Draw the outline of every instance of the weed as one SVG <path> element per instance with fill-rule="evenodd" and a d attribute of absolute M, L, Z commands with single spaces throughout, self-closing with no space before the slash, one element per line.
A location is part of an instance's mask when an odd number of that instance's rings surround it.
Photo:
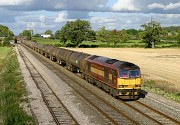
<path fill-rule="evenodd" d="M 18 70 L 19 68 L 18 62 L 15 53 L 14 55 L 12 51 L 11 53 L 8 57 L 8 59 L 5 66 L 4 67 L 4 71 L 1 75 L 0 73 L 0 117 L 3 125 L 15 125 L 13 124 L 19 125 L 23 125 L 27 124 L 30 125 L 34 125 L 35 123 L 32 118 L 32 117 L 28 115 L 24 112 L 22 108 L 20 108 L 20 103 L 22 103 L 22 96 L 25 95 L 25 88 L 22 84 L 22 76 L 20 76 L 20 74 Z"/>
<path fill-rule="evenodd" d="M 173 84 L 167 81 L 157 80 L 145 80 L 144 78 L 142 88 L 143 89 L 146 91 L 147 91 L 158 94 L 165 97 L 175 101 L 180 102 L 180 95 L 179 91 L 175 88 Z"/>

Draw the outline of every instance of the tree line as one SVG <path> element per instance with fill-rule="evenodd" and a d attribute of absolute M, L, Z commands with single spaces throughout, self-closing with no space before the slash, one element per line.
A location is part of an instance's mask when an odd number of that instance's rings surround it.
<path fill-rule="evenodd" d="M 98 42 L 96 41 L 102 42 L 108 44 L 112 44 L 115 46 L 119 43 L 123 43 L 128 41 L 129 40 L 140 40 L 145 43 L 147 43 L 147 47 L 152 48 L 154 48 L 157 43 L 159 42 L 168 40 L 175 41 L 180 45 L 180 26 L 176 26 L 162 27 L 161 26 L 160 22 L 151 20 L 151 21 L 146 24 L 141 25 L 142 29 L 137 30 L 135 29 L 129 29 L 115 30 L 117 29 L 112 30 L 108 30 L 104 27 L 99 28 L 97 31 L 92 30 L 92 28 L 90 22 L 88 21 L 78 19 L 78 20 L 73 21 L 69 21 L 63 26 L 58 30 L 56 31 L 54 35 L 53 35 L 51 30 L 47 30 L 43 33 L 48 34 L 50 34 L 52 39 L 58 39 L 64 44 L 69 42 L 75 46 L 77 46 L 83 42 L 83 41 L 87 41 Z M 0 25 L 0 41 L 2 44 L 2 40 L 4 45 L 9 44 L 9 40 L 12 40 L 14 36 L 13 32 L 6 26 Z M 40 37 L 40 34 L 37 34 L 33 35 L 33 30 L 24 30 L 23 32 L 18 35 L 23 36 L 25 36 L 30 41 L 32 36 Z"/>
<path fill-rule="evenodd" d="M 10 45 L 10 42 L 9 41 L 13 39 L 14 35 L 12 31 L 6 26 L 4 26 L 0 24 L 0 46 L 5 46 Z"/>
<path fill-rule="evenodd" d="M 169 39 L 170 36 L 173 40 L 177 40 L 180 45 L 180 32 L 179 27 L 164 27 L 166 28 L 161 27 L 161 26 L 160 22 L 151 20 L 151 21 L 146 24 L 141 25 L 142 29 L 138 30 L 134 29 L 130 29 L 124 30 L 126 29 L 120 30 L 115 30 L 117 29 L 111 30 L 106 30 L 104 26 L 96 31 L 93 31 L 88 21 L 81 20 L 77 20 L 75 21 L 69 21 L 59 30 L 55 32 L 55 38 L 59 38 L 61 42 L 65 43 L 69 40 L 70 41 L 77 46 L 83 41 L 97 41 L 104 42 L 108 44 L 112 43 L 115 47 L 117 43 L 121 43 L 126 42 L 131 39 L 138 39 L 143 41 L 141 42 L 147 43 L 147 47 L 150 48 L 154 48 L 156 43 L 160 42 L 163 39 Z M 166 29 L 176 29 L 176 33 L 175 30 L 169 31 Z M 169 32 L 170 34 L 170 35 L 168 34 Z"/>
<path fill-rule="evenodd" d="M 180 33 L 179 27 L 164 27 L 166 28 L 161 27 L 161 26 L 160 22 L 151 20 L 151 21 L 146 24 L 141 25 L 142 29 L 138 30 L 134 29 L 130 29 L 124 30 L 126 29 L 120 30 L 115 30 L 117 29 L 111 30 L 106 30 L 105 27 L 100 28 L 99 30 L 95 31 L 92 30 L 89 22 L 87 21 L 81 20 L 78 20 L 74 21 L 70 21 L 65 24 L 61 29 L 55 32 L 55 38 L 59 38 L 61 42 L 67 43 L 66 42 L 69 40 L 77 46 L 83 41 L 97 41 L 104 42 L 108 44 L 112 43 L 115 47 L 117 43 L 121 43 L 126 42 L 131 39 L 138 39 L 143 41 L 141 42 L 147 43 L 147 47 L 150 48 L 154 48 L 156 43 L 160 42 L 163 39 L 167 39 L 171 38 L 171 40 L 178 40 L 179 45 L 180 43 Z M 166 29 L 176 29 L 176 32 L 174 32 L 175 30 L 170 31 Z M 170 33 L 171 35 L 167 34 Z"/>

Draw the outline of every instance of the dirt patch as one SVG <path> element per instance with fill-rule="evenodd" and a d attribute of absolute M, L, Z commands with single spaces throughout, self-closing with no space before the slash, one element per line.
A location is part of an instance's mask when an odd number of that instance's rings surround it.
<path fill-rule="evenodd" d="M 158 80 L 165 81 L 164 83 L 168 83 L 163 85 L 171 86 L 171 90 L 172 88 L 172 87 L 178 91 L 180 90 L 180 65 L 180 49 L 153 49 L 133 48 L 71 48 L 71 50 L 73 50 L 87 53 L 92 54 L 99 55 L 107 57 L 114 58 L 119 60 L 128 61 L 137 64 L 141 69 L 143 78 L 146 79 Z"/>

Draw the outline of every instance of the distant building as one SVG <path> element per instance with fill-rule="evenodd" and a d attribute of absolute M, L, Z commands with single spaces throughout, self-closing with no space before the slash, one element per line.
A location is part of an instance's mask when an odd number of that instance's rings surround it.
<path fill-rule="evenodd" d="M 41 37 L 46 38 L 48 38 L 52 36 L 49 34 L 41 34 Z"/>

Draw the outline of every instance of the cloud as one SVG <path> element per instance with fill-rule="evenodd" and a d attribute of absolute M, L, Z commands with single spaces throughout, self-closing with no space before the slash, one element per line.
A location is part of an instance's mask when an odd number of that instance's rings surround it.
<path fill-rule="evenodd" d="M 115 22 L 115 19 L 107 17 L 101 17 L 93 16 L 95 17 L 91 17 L 90 21 L 93 23 L 100 24 L 113 23 Z"/>
<path fill-rule="evenodd" d="M 25 3 L 29 3 L 31 0 L 1 0 L 0 2 L 0 6 L 9 6 L 22 5 Z"/>
<path fill-rule="evenodd" d="M 62 22 L 66 21 L 66 14 L 65 13 L 61 13 L 59 14 L 58 15 L 58 16 L 55 20 L 54 22 Z"/>
<path fill-rule="evenodd" d="M 161 4 L 157 3 L 155 3 L 148 5 L 148 8 L 151 9 L 156 9 L 157 8 L 164 9 L 165 6 Z"/>
<path fill-rule="evenodd" d="M 0 23 L 9 26 L 17 32 L 21 31 L 27 28 L 31 28 L 35 31 L 40 33 L 46 31 L 44 30 L 50 29 L 54 31 L 61 28 L 67 21 L 73 21 L 77 19 L 83 19 L 89 21 L 94 29 L 97 29 L 104 26 L 109 29 L 115 29 L 140 28 L 141 24 L 148 22 L 151 18 L 159 20 L 162 22 L 162 25 L 176 25 L 174 24 L 180 25 L 179 19 L 180 9 L 180 0 L 120 0 L 93 0 L 89 1 L 83 0 L 7 0 L 0 0 Z"/>
<path fill-rule="evenodd" d="M 133 4 L 133 0 L 119 0 L 112 6 L 112 10 L 117 11 L 121 11 L 125 10 L 132 11 L 139 11 L 140 9 L 134 6 L 136 5 Z"/>
<path fill-rule="evenodd" d="M 131 24 L 133 22 L 131 20 L 127 20 L 126 22 L 127 24 Z"/>
<path fill-rule="evenodd" d="M 180 1 L 177 3 L 171 3 L 164 8 L 166 10 L 174 9 L 179 8 L 180 8 Z"/>
<path fill-rule="evenodd" d="M 89 18 L 89 11 L 67 11 L 67 18 L 70 19 L 85 19 Z"/>
<path fill-rule="evenodd" d="M 45 22 L 45 16 L 44 15 L 40 15 L 39 19 L 41 22 Z"/>
<path fill-rule="evenodd" d="M 175 9 L 179 9 L 180 7 L 180 1 L 176 3 L 170 3 L 166 5 L 157 3 L 155 3 L 148 5 L 148 8 L 151 9 L 158 9 L 156 8 L 167 10 Z"/>
<path fill-rule="evenodd" d="M 24 12 L 20 13 L 16 12 L 18 11 L 13 11 L 5 10 L 1 8 L 0 9 L 0 23 L 5 23 L 3 22 L 11 23 L 16 21 L 15 18 L 15 17 L 24 15 Z"/>
<path fill-rule="evenodd" d="M 101 16 L 93 16 L 93 14 L 91 14 L 91 18 L 89 20 L 94 30 L 96 30 L 104 26 L 107 28 L 105 29 L 111 30 L 116 28 L 116 20 L 112 15 L 110 16 L 105 16 L 107 17 L 103 16 L 105 17 Z"/>
<path fill-rule="evenodd" d="M 108 0 L 93 0 L 89 1 L 81 0 L 42 0 L 9 0 L 9 2 L 6 2 L 6 0 L 1 0 L 0 3 L 0 5 L 5 6 L 6 9 L 18 10 L 29 11 L 38 11 L 42 10 L 53 11 L 60 11 L 64 10 L 69 11 L 92 11 L 94 10 L 99 11 L 107 4 Z M 8 5 L 17 5 L 9 8 Z M 28 3 L 29 4 L 24 4 L 24 3 Z"/>

